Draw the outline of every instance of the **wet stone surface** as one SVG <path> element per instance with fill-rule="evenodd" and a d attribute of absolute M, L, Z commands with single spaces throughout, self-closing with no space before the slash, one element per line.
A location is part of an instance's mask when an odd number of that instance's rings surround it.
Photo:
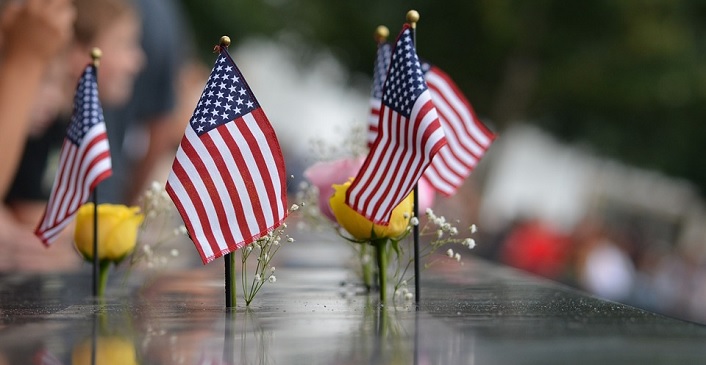
<path fill-rule="evenodd" d="M 224 310 L 223 271 L 220 263 L 151 275 L 132 274 L 126 284 L 121 285 L 121 278 L 114 278 L 104 304 L 96 304 L 90 294 L 90 272 L 58 275 L 0 274 L 0 364 L 32 364 L 49 357 L 57 364 L 90 364 L 92 350 L 98 359 L 105 357 L 113 364 L 508 364 L 682 364 L 701 363 L 706 357 L 706 327 L 658 315 L 623 305 L 597 299 L 576 291 L 496 265 L 471 259 L 463 266 L 424 272 L 422 300 L 418 310 L 410 302 L 402 300 L 379 306 L 376 294 L 362 295 L 351 282 L 351 275 L 345 268 L 318 266 L 279 266 L 276 285 L 266 285 L 248 309 L 241 303 L 234 312 Z"/>

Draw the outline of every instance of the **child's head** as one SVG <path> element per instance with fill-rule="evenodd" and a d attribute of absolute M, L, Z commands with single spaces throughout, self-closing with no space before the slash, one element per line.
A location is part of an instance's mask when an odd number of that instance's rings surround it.
<path fill-rule="evenodd" d="M 126 103 L 131 95 L 135 78 L 145 62 L 145 57 L 140 44 L 140 33 L 141 29 L 139 15 L 129 0 L 74 0 L 77 12 L 77 18 L 74 26 L 75 30 L 72 63 L 74 70 L 74 84 L 84 67 L 90 61 L 90 50 L 94 47 L 101 48 L 102 56 L 98 72 L 98 82 L 101 101 L 106 105 L 116 106 Z"/>

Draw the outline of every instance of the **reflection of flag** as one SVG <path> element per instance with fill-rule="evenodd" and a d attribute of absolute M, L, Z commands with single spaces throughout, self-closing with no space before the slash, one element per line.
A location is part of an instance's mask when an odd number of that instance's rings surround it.
<path fill-rule="evenodd" d="M 424 176 L 436 190 L 445 195 L 449 196 L 454 194 L 475 167 L 496 136 L 479 121 L 471 105 L 450 77 L 437 67 L 424 64 L 425 78 L 429 89 L 448 143 L 433 160 L 431 165 L 426 171 Z"/>
<path fill-rule="evenodd" d="M 391 57 L 390 67 L 383 91 L 378 134 L 360 171 L 347 192 L 346 203 L 356 211 L 377 224 L 388 224 L 391 212 L 410 192 L 434 156 L 446 143 L 443 130 L 440 124 L 436 110 L 431 100 L 431 95 L 423 78 L 423 73 L 414 46 L 409 25 L 405 25 L 399 35 Z"/>
<path fill-rule="evenodd" d="M 263 236 L 280 225 L 286 217 L 286 187 L 284 162 L 276 135 L 265 114 L 225 47 L 221 47 L 219 55 L 179 147 L 167 182 L 166 189 L 179 211 L 202 259 L 206 263 L 240 248 Z"/>
<path fill-rule="evenodd" d="M 453 195 L 472 171 L 496 137 L 477 117 L 470 103 L 449 76 L 440 69 L 427 63 L 423 63 L 424 78 L 429 89 L 448 143 L 447 147 L 442 148 L 422 177 L 428 180 L 435 190 L 447 196 Z M 385 80 L 387 68 L 389 64 L 389 44 L 381 43 L 378 48 L 378 52 L 373 75 L 373 88 L 370 101 L 371 105 L 371 113 L 368 120 L 368 142 L 369 148 L 377 136 L 382 89 Z"/>
<path fill-rule="evenodd" d="M 383 88 L 390 62 L 391 52 L 391 45 L 385 41 L 378 44 L 378 49 L 373 74 L 373 86 L 370 97 L 370 106 L 371 110 L 368 119 L 368 147 L 371 147 L 377 136 L 381 104 L 382 100 Z"/>
<path fill-rule="evenodd" d="M 33 358 L 33 365 L 63 365 L 61 361 L 54 355 L 46 349 L 42 349 L 36 353 Z"/>
<path fill-rule="evenodd" d="M 80 206 L 86 202 L 93 188 L 112 173 L 111 160 L 102 109 L 99 101 L 95 66 L 89 64 L 79 81 L 74 101 L 74 109 L 71 121 L 68 127 L 59 158 L 59 166 L 44 215 L 35 233 L 46 245 L 50 244 L 73 217 Z"/>

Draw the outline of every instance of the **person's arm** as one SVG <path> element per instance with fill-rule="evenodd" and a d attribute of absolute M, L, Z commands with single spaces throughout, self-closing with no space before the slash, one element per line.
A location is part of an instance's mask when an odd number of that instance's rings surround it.
<path fill-rule="evenodd" d="M 11 182 L 18 164 L 30 125 L 30 112 L 43 75 L 49 63 L 58 52 L 63 49 L 72 36 L 72 27 L 75 14 L 71 0 L 27 0 L 23 3 L 10 3 L 4 11 L 0 23 L 2 39 L 0 69 L 0 144 L 3 150 L 3 157 L 0 161 L 0 197 L 4 197 Z"/>

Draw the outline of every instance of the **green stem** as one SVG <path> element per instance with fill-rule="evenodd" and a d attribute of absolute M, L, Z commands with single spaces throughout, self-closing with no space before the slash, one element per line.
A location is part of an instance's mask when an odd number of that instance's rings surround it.
<path fill-rule="evenodd" d="M 236 268 L 235 253 L 230 253 L 226 255 L 225 260 L 227 260 L 226 265 L 226 295 L 228 296 L 227 301 L 227 306 L 229 310 L 235 308 L 237 303 L 237 289 Z"/>
<path fill-rule="evenodd" d="M 387 286 L 387 251 L 388 239 L 378 239 L 373 241 L 373 243 L 376 249 L 376 255 L 378 270 L 380 304 L 385 304 L 386 300 Z"/>
<path fill-rule="evenodd" d="M 110 261 L 106 260 L 102 260 L 104 261 L 100 261 L 99 268 L 99 279 L 98 296 L 101 300 L 104 299 L 104 296 L 107 285 L 108 274 L 110 266 Z"/>
<path fill-rule="evenodd" d="M 364 242 L 361 246 L 361 251 L 360 253 L 361 257 L 362 275 L 363 283 L 365 287 L 367 292 L 370 292 L 372 288 L 372 262 L 368 257 L 367 261 L 365 258 L 368 254 L 368 244 Z"/>

